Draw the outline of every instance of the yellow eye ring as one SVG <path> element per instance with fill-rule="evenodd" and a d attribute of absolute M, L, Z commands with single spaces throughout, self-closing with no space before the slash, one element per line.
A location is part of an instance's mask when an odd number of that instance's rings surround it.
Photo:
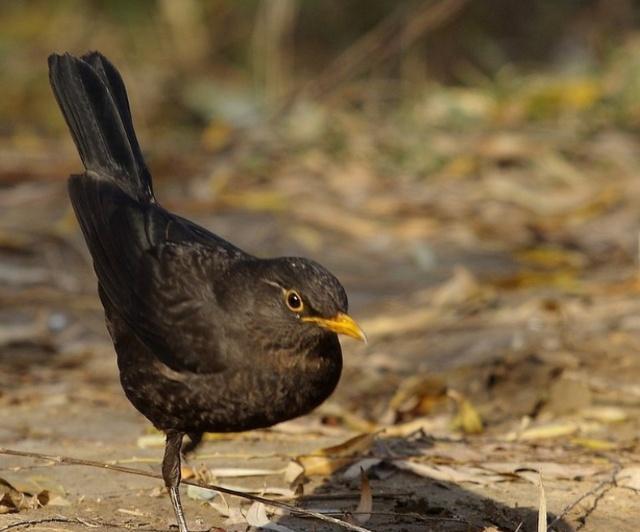
<path fill-rule="evenodd" d="M 294 290 L 288 290 L 285 295 L 285 302 L 288 308 L 293 312 L 299 313 L 303 310 L 304 306 L 302 299 L 298 293 Z"/>

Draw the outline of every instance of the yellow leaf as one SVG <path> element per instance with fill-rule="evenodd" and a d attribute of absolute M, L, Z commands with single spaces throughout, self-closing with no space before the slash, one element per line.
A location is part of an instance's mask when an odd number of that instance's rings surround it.
<path fill-rule="evenodd" d="M 584 418 L 599 421 L 605 423 L 616 423 L 625 421 L 628 419 L 628 415 L 626 411 L 618 407 L 608 406 L 595 406 L 583 409 L 580 413 Z"/>
<path fill-rule="evenodd" d="M 577 432 L 579 427 L 576 423 L 570 422 L 564 423 L 555 423 L 532 428 L 523 431 L 520 435 L 520 440 L 530 440 L 547 439 L 568 436 Z"/>
<path fill-rule="evenodd" d="M 555 246 L 543 246 L 522 251 L 517 254 L 518 259 L 533 265 L 551 269 L 564 268 L 581 268 L 585 266 L 586 262 L 586 257 L 582 254 L 575 251 L 568 250 Z"/>
<path fill-rule="evenodd" d="M 482 432 L 483 428 L 482 418 L 470 401 L 463 396 L 460 392 L 451 389 L 447 391 L 447 396 L 455 401 L 457 408 L 457 414 L 452 423 L 454 428 L 469 434 L 473 434 Z"/>
<path fill-rule="evenodd" d="M 480 415 L 471 402 L 461 396 L 456 402 L 458 410 L 457 414 L 453 421 L 454 428 L 458 429 L 468 434 L 475 434 L 483 432 L 483 422 Z"/>
<path fill-rule="evenodd" d="M 352 462 L 357 455 L 361 454 L 369 449 L 376 437 L 376 433 L 369 433 L 356 436 L 338 445 L 318 450 L 309 454 L 301 455 L 296 458 L 297 462 L 304 468 L 305 474 L 309 476 L 316 475 L 329 475 Z"/>
<path fill-rule="evenodd" d="M 570 441 L 574 444 L 587 449 L 595 451 L 608 451 L 613 450 L 617 448 L 616 444 L 612 442 L 604 440 L 593 439 L 587 438 L 575 438 Z"/>

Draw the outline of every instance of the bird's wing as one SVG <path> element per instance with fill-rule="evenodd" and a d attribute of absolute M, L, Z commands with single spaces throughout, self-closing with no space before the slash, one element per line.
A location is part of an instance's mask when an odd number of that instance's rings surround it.
<path fill-rule="evenodd" d="M 204 229 L 173 215 L 156 204 L 138 202 L 109 182 L 86 174 L 71 177 L 69 183 L 70 196 L 93 259 L 104 302 L 123 319 L 134 334 L 151 349 L 158 358 L 174 370 L 201 373 L 222 371 L 225 367 L 225 354 L 220 349 L 220 312 L 215 297 L 215 284 L 233 261 L 244 255 L 240 250 Z"/>

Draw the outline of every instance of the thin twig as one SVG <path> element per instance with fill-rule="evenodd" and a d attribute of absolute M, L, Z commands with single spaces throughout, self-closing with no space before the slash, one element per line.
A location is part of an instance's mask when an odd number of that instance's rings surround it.
<path fill-rule="evenodd" d="M 612 470 L 610 477 L 600 482 L 593 488 L 584 493 L 565 507 L 553 520 L 547 527 L 547 531 L 553 530 L 552 527 L 567 516 L 578 504 L 588 497 L 595 495 L 601 490 L 607 491 L 616 485 L 616 477 L 622 467 L 618 463 Z"/>
<path fill-rule="evenodd" d="M 30 527 L 36 525 L 47 523 L 64 523 L 83 524 L 87 525 L 76 518 L 54 517 L 45 518 L 30 520 L 26 520 L 15 522 L 4 527 L 0 528 L 0 532 L 5 532 L 12 529 L 22 527 Z"/>
<path fill-rule="evenodd" d="M 285 510 L 294 515 L 313 518 L 339 526 L 345 529 L 361 532 L 373 532 L 368 529 L 336 518 L 319 513 L 295 507 L 285 503 L 219 486 L 191 480 L 182 480 L 183 484 L 199 487 L 242 498 Z M 0 455 L 17 456 L 51 461 L 57 464 L 87 466 L 157 479 L 162 479 L 162 475 L 143 471 L 138 469 L 104 463 L 96 461 L 63 456 L 58 456 L 0 448 Z"/>
<path fill-rule="evenodd" d="M 169 529 L 164 529 L 141 527 L 131 525 L 100 521 L 98 522 L 92 522 L 86 519 L 78 517 L 73 518 L 59 517 L 52 517 L 48 518 L 43 518 L 39 519 L 18 521 L 4 527 L 0 528 L 0 532 L 5 532 L 14 529 L 24 527 L 30 527 L 36 525 L 47 523 L 66 523 L 82 525 L 88 528 L 95 529 L 99 528 L 101 529 L 110 528 L 123 529 L 128 530 L 134 528 L 138 532 L 169 532 Z"/>
<path fill-rule="evenodd" d="M 586 526 L 587 520 L 590 516 L 597 508 L 600 502 L 608 492 L 608 491 L 614 487 L 614 483 L 605 488 L 594 497 L 593 502 L 589 508 L 578 518 L 579 522 L 578 526 L 576 527 L 576 531 L 581 529 Z"/>

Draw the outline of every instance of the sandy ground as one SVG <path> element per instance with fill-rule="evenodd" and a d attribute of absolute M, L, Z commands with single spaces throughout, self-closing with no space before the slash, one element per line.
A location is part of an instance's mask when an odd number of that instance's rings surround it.
<path fill-rule="evenodd" d="M 640 286 L 634 261 L 640 193 L 631 173 L 563 185 L 544 209 L 535 202 L 547 193 L 545 180 L 519 182 L 530 189 L 527 201 L 506 185 L 507 164 L 490 179 L 437 180 L 413 189 L 403 179 L 379 187 L 357 168 L 349 168 L 354 194 L 335 203 L 342 173 L 333 167 L 326 182 L 313 182 L 311 170 L 285 169 L 281 181 L 264 184 L 239 180 L 234 192 L 284 196 L 285 208 L 246 206 L 230 197 L 208 205 L 188 199 L 191 195 L 167 179 L 158 187 L 167 204 L 258 254 L 301 254 L 318 258 L 342 279 L 350 294 L 352 312 L 371 337 L 367 347 L 343 341 L 346 368 L 339 388 L 328 403 L 308 417 L 266 431 L 210 437 L 189 461 L 189 474 L 227 467 L 209 482 L 252 489 L 270 498 L 276 488 L 289 493 L 290 503 L 309 509 L 335 510 L 339 517 L 351 520 L 361 497 L 361 479 L 346 467 L 354 463 L 367 467 L 373 495 L 372 516 L 360 525 L 375 531 L 536 530 L 540 499 L 536 470 L 541 472 L 550 524 L 554 530 L 637 531 L 640 478 L 638 447 L 640 396 Z M 0 239 L 0 447 L 109 462 L 159 473 L 162 439 L 128 403 L 120 390 L 113 351 L 107 338 L 87 256 L 69 212 L 62 178 L 76 163 L 66 154 L 54 159 L 57 177 L 23 182 L 3 189 Z M 158 480 L 82 466 L 57 465 L 32 458 L 0 456 L 1 530 L 168 530 L 174 522 L 170 504 Z M 204 501 L 190 496 L 184 487 L 183 500 L 192 530 L 247 530 L 247 501 L 225 496 L 232 518 L 221 515 L 222 497 Z M 320 475 L 307 470 L 302 487 L 292 491 L 284 470 L 297 458 L 334 446 L 366 432 L 376 433 L 362 449 L 345 446 L 324 455 Z M 298 517 L 274 515 L 271 522 L 295 530 L 329 530 L 337 527 Z M 240 468 L 267 470 L 241 478 Z M 477 415 L 485 428 L 475 435 Z M 32 168 L 47 162 L 28 160 Z M 41 506 L 31 496 L 40 493 Z"/>

